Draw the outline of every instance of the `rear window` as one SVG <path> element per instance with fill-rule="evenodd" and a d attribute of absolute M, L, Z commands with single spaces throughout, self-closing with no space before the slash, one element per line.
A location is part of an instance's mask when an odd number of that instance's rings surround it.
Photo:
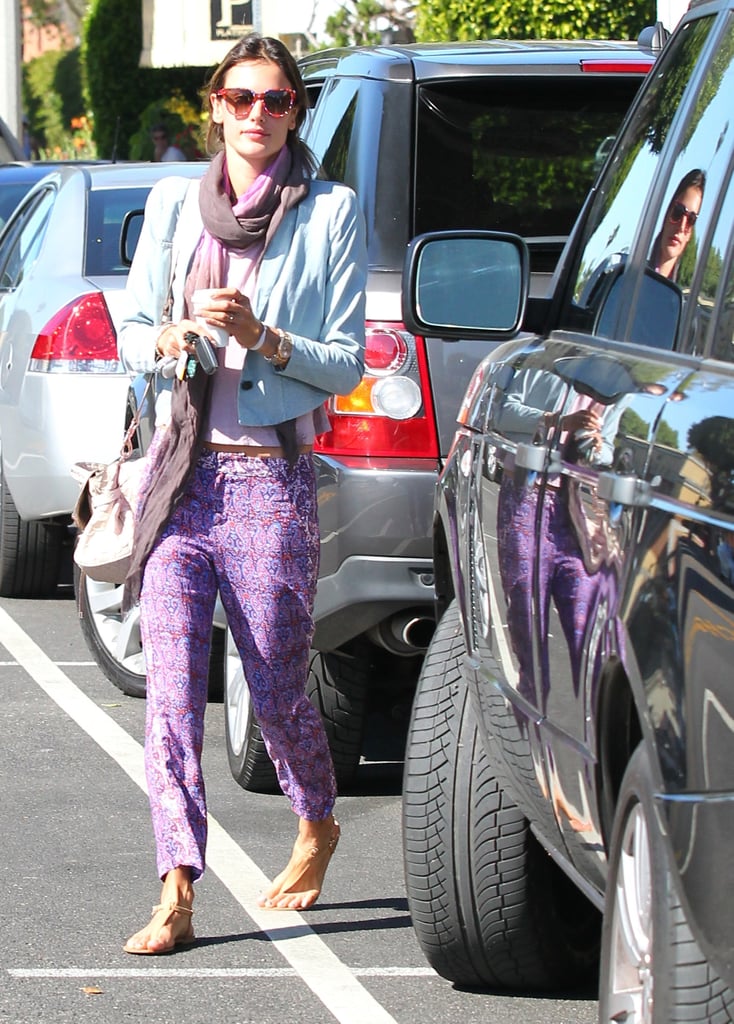
<path fill-rule="evenodd" d="M 526 237 L 557 239 L 567 237 L 588 191 L 609 150 L 643 77 L 578 75 L 573 77 L 539 77 L 488 78 L 421 87 L 418 98 L 415 233 L 458 228 L 481 228 L 513 232 Z M 560 246 L 551 242 L 544 257 L 543 246 L 533 247 L 533 270 L 553 268 Z"/>
<path fill-rule="evenodd" d="M 119 276 L 128 274 L 129 266 L 123 260 L 121 250 L 121 236 L 123 223 L 127 213 L 133 210 L 143 210 L 149 191 L 148 187 L 91 190 L 88 195 L 88 214 L 84 274 L 89 277 L 100 276 Z M 128 238 L 128 251 L 132 254 L 138 238 Z M 138 235 L 142 222 L 142 218 L 137 218 Z"/>
<path fill-rule="evenodd" d="M 33 181 L 26 182 L 11 183 L 3 182 L 0 186 L 0 230 L 1 230 L 21 200 L 33 185 Z"/>

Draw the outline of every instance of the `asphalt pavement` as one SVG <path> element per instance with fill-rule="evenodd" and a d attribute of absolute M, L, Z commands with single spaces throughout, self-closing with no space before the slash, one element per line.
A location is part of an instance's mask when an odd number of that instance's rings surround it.
<path fill-rule="evenodd" d="M 369 751 L 353 791 L 341 797 L 336 811 L 343 833 L 317 907 L 306 913 L 263 911 L 255 903 L 267 880 L 285 865 L 297 823 L 284 797 L 246 793 L 233 782 L 227 764 L 221 704 L 208 705 L 204 763 L 211 820 L 207 872 L 198 884 L 194 918 L 198 942 L 191 948 L 166 957 L 131 957 L 121 950 L 125 938 L 143 925 L 159 895 L 142 764 L 144 704 L 117 691 L 92 662 L 81 635 L 70 586 L 47 601 L 0 601 L 0 681 L 2 852 L 3 887 L 0 908 L 0 1020 L 1 1024 L 116 1022 L 211 1024 L 321 1024 L 332 1020 L 345 1024 L 592 1024 L 597 1019 L 594 992 L 542 997 L 457 990 L 429 968 L 413 935 L 404 889 L 400 835 L 400 744 L 395 722 L 374 720 Z"/>

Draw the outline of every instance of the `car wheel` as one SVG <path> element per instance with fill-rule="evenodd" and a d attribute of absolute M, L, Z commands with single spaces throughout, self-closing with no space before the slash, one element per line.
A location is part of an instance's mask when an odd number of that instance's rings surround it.
<path fill-rule="evenodd" d="M 428 961 L 438 973 L 459 986 L 525 990 L 550 990 L 581 982 L 597 968 L 600 915 L 563 874 L 532 835 L 527 819 L 501 790 L 483 746 L 461 667 L 466 648 L 455 601 L 442 617 L 427 652 L 418 683 L 408 732 L 403 785 L 403 844 L 408 902 L 417 938 Z"/>
<path fill-rule="evenodd" d="M 322 716 L 332 756 L 338 789 L 343 792 L 353 783 L 359 765 L 362 752 L 370 667 L 367 652 L 356 649 L 352 654 L 314 652 L 310 666 L 307 687 L 308 696 Z"/>
<path fill-rule="evenodd" d="M 122 614 L 123 586 L 93 581 L 75 565 L 74 580 L 77 609 L 82 632 L 90 653 L 106 677 L 122 692 L 131 697 L 144 698 L 146 693 L 146 676 L 145 661 L 140 632 L 140 614 L 137 605 L 124 618 Z M 212 634 L 209 672 L 208 699 L 212 702 L 221 702 L 224 688 L 224 630 L 215 627 Z"/>
<path fill-rule="evenodd" d="M 261 793 L 279 793 L 280 789 L 273 764 L 269 756 L 258 724 L 253 711 L 250 695 L 241 660 L 230 630 L 226 629 L 224 688 L 225 734 L 228 760 L 232 777 L 244 790 Z"/>
<path fill-rule="evenodd" d="M 366 694 L 369 666 L 366 659 L 339 654 L 313 652 L 307 685 L 308 696 L 322 716 L 333 759 L 338 790 L 344 790 L 353 782 L 360 759 L 365 718 Z M 280 788 L 257 721 L 252 708 L 249 691 L 237 649 L 228 629 L 225 662 L 225 730 L 229 765 L 234 778 L 245 790 L 262 793 L 280 793 Z"/>
<path fill-rule="evenodd" d="M 0 597 L 15 598 L 36 598 L 46 596 L 53 592 L 58 583 L 65 532 L 60 524 L 41 521 L 23 521 L 19 516 L 0 463 Z"/>
<path fill-rule="evenodd" d="M 666 850 L 657 825 L 654 804 L 655 785 L 647 751 L 641 743 L 631 760 L 622 782 L 611 842 L 602 945 L 602 966 L 599 996 L 599 1022 L 626 1020 L 627 1024 L 667 1024 L 674 1021 L 699 1022 L 729 1022 L 734 1002 L 734 992 L 727 988 L 710 966 L 694 938 L 676 894 Z"/>
<path fill-rule="evenodd" d="M 116 687 L 129 696 L 143 698 L 146 690 L 145 660 L 141 642 L 139 609 L 135 607 L 125 618 L 122 614 L 123 586 L 93 581 L 75 566 L 75 586 L 78 614 L 83 635 L 90 653 L 104 674 Z"/>

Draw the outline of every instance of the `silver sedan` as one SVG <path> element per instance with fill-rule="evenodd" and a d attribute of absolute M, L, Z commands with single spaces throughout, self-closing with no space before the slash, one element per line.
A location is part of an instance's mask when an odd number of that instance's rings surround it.
<path fill-rule="evenodd" d="M 27 193 L 0 233 L 0 597 L 37 597 L 50 592 L 56 586 L 62 550 L 79 487 L 70 470 L 76 461 L 111 461 L 119 451 L 129 381 L 118 359 L 114 322 L 117 302 L 124 287 L 148 192 L 162 175 L 200 176 L 206 169 L 206 163 L 159 164 L 64 165 L 50 172 Z"/>

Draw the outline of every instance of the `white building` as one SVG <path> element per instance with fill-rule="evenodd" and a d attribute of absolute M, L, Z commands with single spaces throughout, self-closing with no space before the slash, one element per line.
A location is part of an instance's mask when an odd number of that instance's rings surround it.
<path fill-rule="evenodd" d="M 141 65 L 155 67 L 178 66 L 209 66 L 219 62 L 236 39 L 252 30 L 282 39 L 295 55 L 311 46 L 326 43 L 325 20 L 341 6 L 339 0 L 249 0 L 243 3 L 236 0 L 143 0 L 143 46 Z"/>

